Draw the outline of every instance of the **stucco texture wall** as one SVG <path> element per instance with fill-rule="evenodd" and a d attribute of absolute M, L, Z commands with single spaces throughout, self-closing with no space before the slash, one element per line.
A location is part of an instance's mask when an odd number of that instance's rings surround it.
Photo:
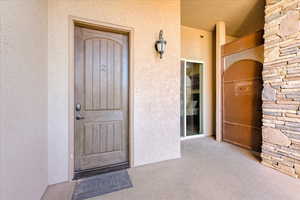
<path fill-rule="evenodd" d="M 215 78 L 214 74 L 215 66 L 213 61 L 214 57 L 214 50 L 213 45 L 214 43 L 213 32 L 187 27 L 185 26 L 181 26 L 181 57 L 187 59 L 196 60 L 204 61 L 204 65 L 203 74 L 204 72 L 203 81 L 203 128 L 204 134 L 213 135 L 215 132 L 214 125 L 215 117 L 214 119 L 215 107 L 215 83 L 214 85 Z"/>
<path fill-rule="evenodd" d="M 212 135 L 215 134 L 215 91 L 216 93 L 215 84 L 215 47 L 215 38 L 214 36 L 215 32 L 212 32 L 185 26 L 181 26 L 181 58 L 203 61 L 204 65 L 203 74 L 204 72 L 203 81 L 203 124 L 204 134 Z M 236 39 L 236 37 L 226 35 L 226 41 L 230 42 Z"/>
<path fill-rule="evenodd" d="M 1 159 L 0 163 L 1 169 L 1 200 L 36 200 L 40 199 L 48 184 L 47 165 L 47 1 L 32 0 L 22 1 L 10 0 L 12 1 L 0 1 L 0 60 L 1 64 L 0 69 L 0 97 L 1 101 L 0 108 L 0 122 L 1 126 L 0 132 L 1 138 L 0 142 L 1 154 Z"/>
<path fill-rule="evenodd" d="M 146 164 L 180 157 L 179 97 L 180 85 L 180 6 L 179 0 L 167 0 L 161 1 L 142 0 L 48 0 L 49 22 L 49 66 L 48 77 L 49 91 L 48 95 L 49 121 L 48 127 L 49 135 L 49 183 L 51 184 L 68 180 L 69 161 L 68 142 L 68 85 L 69 25 L 69 15 L 92 20 L 130 27 L 134 29 L 133 46 L 133 66 L 129 66 L 133 69 L 134 91 L 134 119 L 133 124 L 134 166 Z M 164 30 L 164 36 L 168 42 L 167 49 L 163 59 L 159 58 L 154 49 L 154 43 L 157 39 L 160 28 Z"/>
<path fill-rule="evenodd" d="M 238 37 L 234 37 L 232 36 L 226 35 L 226 43 L 229 43 L 234 41 L 238 39 Z"/>

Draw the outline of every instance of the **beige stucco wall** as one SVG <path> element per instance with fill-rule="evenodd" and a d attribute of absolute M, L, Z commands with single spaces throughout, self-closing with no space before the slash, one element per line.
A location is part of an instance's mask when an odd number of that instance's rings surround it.
<path fill-rule="evenodd" d="M 204 133 L 210 135 L 216 134 L 215 133 L 215 94 L 216 90 L 215 85 L 215 41 L 215 32 L 206 31 L 185 26 L 181 26 L 181 58 L 203 61 L 204 65 L 203 74 L 204 72 L 203 81 L 203 125 Z M 232 36 L 226 35 L 226 42 L 231 42 L 238 38 Z"/>
<path fill-rule="evenodd" d="M 72 0 L 49 0 L 49 79 L 49 91 L 48 95 L 49 121 L 48 127 L 49 135 L 49 184 L 65 181 L 68 179 L 68 109 L 68 58 L 69 44 L 68 31 L 69 23 L 68 19 L 70 15 L 97 21 L 130 27 L 134 28 L 133 49 L 134 53 L 133 57 L 134 69 L 133 77 L 134 83 L 134 128 L 133 144 L 134 148 L 134 165 L 136 166 L 180 157 L 179 96 L 180 69 L 179 67 L 180 51 L 180 0 L 166 0 L 162 1 L 144 0 Z M 165 37 L 168 42 L 165 57 L 160 60 L 154 49 L 154 43 L 157 38 L 160 29 L 164 29 Z"/>
<path fill-rule="evenodd" d="M 238 39 L 238 37 L 237 37 L 226 35 L 226 43 L 229 43 L 234 41 Z"/>
<path fill-rule="evenodd" d="M 0 59 L 1 63 L 0 70 L 1 77 L 0 80 L 1 104 L 0 111 L 1 158 L 0 162 L 1 170 L 1 200 L 39 200 L 41 197 L 48 183 L 47 174 L 47 1 L 31 0 L 21 1 L 11 0 L 9 1 L 0 1 L 0 13 L 1 18 L 0 25 Z"/>
<path fill-rule="evenodd" d="M 203 74 L 204 72 L 203 81 L 203 127 L 204 133 L 210 135 L 214 134 L 214 121 L 215 104 L 214 97 L 215 93 L 214 80 L 214 70 L 215 66 L 213 61 L 214 57 L 213 50 L 214 52 L 213 45 L 214 41 L 213 36 L 213 32 L 192 28 L 184 26 L 181 26 L 181 57 L 187 59 L 198 60 L 204 62 L 204 65 Z M 203 38 L 200 37 L 202 34 Z"/>
<path fill-rule="evenodd" d="M 238 53 L 232 54 L 228 56 L 227 55 L 224 59 L 225 64 L 224 65 L 224 70 L 226 71 L 232 64 L 237 62 L 241 60 L 245 60 L 248 59 L 257 61 L 261 63 L 265 62 L 264 61 L 264 47 L 265 46 L 261 45 L 254 48 L 251 48 Z"/>

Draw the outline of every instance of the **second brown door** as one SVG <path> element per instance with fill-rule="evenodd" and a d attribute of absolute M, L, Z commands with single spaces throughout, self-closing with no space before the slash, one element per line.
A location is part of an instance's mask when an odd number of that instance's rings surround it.
<path fill-rule="evenodd" d="M 261 151 L 262 137 L 262 133 L 261 129 L 262 121 L 262 102 L 261 98 L 262 88 L 262 74 L 263 64 L 252 58 L 259 58 L 263 56 L 263 52 L 258 50 L 263 43 L 263 31 L 258 31 L 258 32 L 251 34 L 229 44 L 223 46 L 223 52 L 224 64 L 228 63 L 229 66 L 224 66 L 223 81 L 223 129 L 223 140 L 257 152 Z"/>
<path fill-rule="evenodd" d="M 223 140 L 229 142 L 236 144 L 255 151 L 260 151 L 262 136 L 261 130 L 262 108 L 261 94 L 262 86 L 261 71 L 262 73 L 262 64 L 256 61 L 250 60 L 241 60 L 231 65 L 224 73 L 223 90 L 224 91 L 223 96 Z"/>

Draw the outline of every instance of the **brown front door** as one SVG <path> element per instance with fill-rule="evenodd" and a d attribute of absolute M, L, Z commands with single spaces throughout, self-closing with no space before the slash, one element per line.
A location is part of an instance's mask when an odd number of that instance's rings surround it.
<path fill-rule="evenodd" d="M 128 164 L 128 68 L 128 36 L 126 35 L 93 30 L 80 27 L 76 27 L 75 30 L 75 124 L 75 172 L 94 169 L 103 169 L 118 165 Z"/>
<path fill-rule="evenodd" d="M 262 102 L 261 98 L 262 88 L 262 74 L 263 64 L 257 61 L 249 59 L 244 55 L 251 55 L 251 52 L 248 47 L 254 48 L 262 44 L 262 32 L 255 33 L 223 47 L 223 52 L 230 52 L 223 58 L 225 58 L 224 62 L 233 59 L 237 60 L 230 65 L 225 67 L 223 75 L 223 140 L 243 147 L 255 151 L 260 151 L 262 142 L 262 134 L 261 130 L 262 120 Z M 243 48 L 245 48 L 246 53 L 243 55 Z M 241 60 L 237 58 L 241 56 Z"/>

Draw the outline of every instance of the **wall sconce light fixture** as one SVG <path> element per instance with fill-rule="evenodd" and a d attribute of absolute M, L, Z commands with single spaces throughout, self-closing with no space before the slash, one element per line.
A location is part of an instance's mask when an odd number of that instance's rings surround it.
<path fill-rule="evenodd" d="M 166 44 L 167 44 L 166 40 L 164 40 L 163 36 L 163 32 L 164 31 L 160 30 L 159 35 L 159 40 L 156 41 L 155 46 L 156 51 L 160 54 L 160 59 L 162 59 L 162 55 L 164 54 L 166 48 Z"/>

